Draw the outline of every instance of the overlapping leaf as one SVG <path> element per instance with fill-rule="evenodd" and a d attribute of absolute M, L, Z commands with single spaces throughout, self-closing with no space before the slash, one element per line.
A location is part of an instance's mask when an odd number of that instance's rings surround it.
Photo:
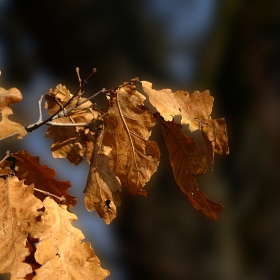
<path fill-rule="evenodd" d="M 13 153 L 12 156 L 16 159 L 17 175 L 20 179 L 25 179 L 25 184 L 30 184 L 34 183 L 36 187 L 43 191 L 45 191 L 60 197 L 64 197 L 65 201 L 62 202 L 69 207 L 75 206 L 76 202 L 76 197 L 71 196 L 67 193 L 67 189 L 71 187 L 71 183 L 68 181 L 64 182 L 60 182 L 56 180 L 55 175 L 55 171 L 47 166 L 45 165 L 40 165 L 39 161 L 39 157 L 34 157 L 30 155 L 27 151 L 21 151 L 23 152 Z M 36 196 L 42 200 L 45 198 L 45 194 L 36 192 Z"/>
<path fill-rule="evenodd" d="M 21 279 L 32 272 L 32 266 L 24 262 L 26 257 L 30 254 L 30 252 L 26 245 L 28 235 L 34 230 L 34 224 L 36 224 L 36 219 L 39 215 L 38 210 L 43 207 L 42 202 L 33 195 L 33 185 L 25 185 L 23 181 L 19 181 L 17 177 L 13 176 L 14 177 L 0 178 L 0 203 L 1 207 L 0 214 L 0 221 L 1 225 L 0 232 L 0 273 L 11 273 L 13 279 Z"/>
<path fill-rule="evenodd" d="M 146 191 L 142 189 L 157 169 L 159 162 L 160 153 L 157 144 L 149 139 L 151 133 L 151 129 L 155 124 L 155 120 L 151 112 L 143 107 L 144 96 L 135 90 L 135 86 L 131 85 L 127 85 L 119 88 L 111 98 L 110 103 L 110 108 L 108 112 L 108 116 L 105 120 L 106 126 L 104 138 L 104 145 L 113 148 L 109 155 L 110 161 L 110 165 L 114 172 L 125 186 L 127 186 L 131 194 L 140 194 L 146 196 Z"/>
<path fill-rule="evenodd" d="M 177 183 L 180 187 L 183 193 L 187 195 L 193 206 L 198 210 L 202 210 L 206 217 L 215 221 L 218 217 L 218 213 L 223 209 L 223 206 L 207 198 L 203 192 L 198 189 L 196 180 L 194 176 L 205 173 L 207 168 L 205 150 L 204 148 L 199 148 L 196 142 L 190 137 L 182 132 L 182 126 L 173 122 L 169 122 L 161 121 L 162 125 L 165 142 L 168 149 L 170 162 L 172 167 L 174 176 Z"/>
<path fill-rule="evenodd" d="M 150 102 L 157 110 L 164 119 L 166 121 L 171 121 L 175 115 L 181 115 L 182 118 L 181 123 L 189 125 L 189 130 L 192 132 L 199 129 L 201 129 L 204 140 L 209 152 L 212 168 L 214 161 L 214 153 L 222 154 L 224 153 L 229 154 L 228 141 L 225 121 L 223 118 L 217 119 L 212 119 L 210 115 L 212 111 L 213 103 L 214 99 L 207 90 L 202 93 L 196 91 L 191 95 L 185 91 L 177 91 L 173 93 L 170 89 L 156 90 L 152 88 L 152 83 L 146 81 L 142 81 L 142 86 L 144 91 L 149 97 Z"/>
<path fill-rule="evenodd" d="M 93 147 L 88 143 L 92 143 L 94 132 L 84 126 L 63 126 L 63 124 L 71 124 L 75 123 L 79 124 L 84 123 L 88 123 L 97 118 L 98 113 L 91 108 L 92 104 L 89 100 L 73 109 L 66 115 L 52 121 L 61 125 L 59 126 L 50 126 L 47 131 L 45 137 L 54 139 L 54 142 L 51 147 L 53 157 L 58 158 L 66 158 L 75 165 L 77 165 L 82 161 L 85 154 L 92 154 Z M 49 115 L 53 115 L 55 113 L 69 101 L 73 96 L 66 87 L 59 84 L 55 89 L 50 91 L 45 97 L 48 101 L 46 105 Z M 73 100 L 70 104 L 66 106 L 65 111 L 77 105 L 77 102 L 81 102 L 86 99 L 81 97 Z"/>
<path fill-rule="evenodd" d="M 13 112 L 9 107 L 10 104 L 18 102 L 22 100 L 22 95 L 20 91 L 16 88 L 12 88 L 8 90 L 4 89 L 5 88 L 0 87 L 0 112 L 2 116 L 2 120 L 0 122 L 0 140 L 7 137 L 17 134 L 19 139 L 21 139 L 25 134 L 26 136 L 27 132 L 24 127 L 20 124 L 16 122 L 9 120 L 8 116 L 12 114 L 13 114 Z"/>
<path fill-rule="evenodd" d="M 109 275 L 109 271 L 101 268 L 99 259 L 95 254 L 89 243 L 82 242 L 84 235 L 80 230 L 72 226 L 71 222 L 77 220 L 76 216 L 68 211 L 66 206 L 58 206 L 52 199 L 47 197 L 44 201 L 45 213 L 42 217 L 43 222 L 50 226 L 49 230 L 44 232 L 39 236 L 41 241 L 37 246 L 37 251 L 35 254 L 35 258 L 38 263 L 42 265 L 36 272 L 36 276 L 32 279 L 37 280 L 45 279 L 60 280 L 77 280 L 81 279 L 85 280 L 89 280 L 93 279 L 98 280 L 104 279 Z"/>
<path fill-rule="evenodd" d="M 116 206 L 119 206 L 121 203 L 119 192 L 121 188 L 120 182 L 113 172 L 109 165 L 109 160 L 108 156 L 112 148 L 103 146 L 103 139 L 104 131 L 102 130 L 98 136 L 96 141 L 94 150 L 92 154 L 90 165 L 90 169 L 85 190 L 84 189 L 85 195 L 84 202 L 86 207 L 89 212 L 96 210 L 101 218 L 103 218 L 107 225 L 116 217 L 117 211 Z"/>

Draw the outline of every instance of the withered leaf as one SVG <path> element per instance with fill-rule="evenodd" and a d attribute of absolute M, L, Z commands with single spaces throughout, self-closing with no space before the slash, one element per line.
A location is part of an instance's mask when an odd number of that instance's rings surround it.
<path fill-rule="evenodd" d="M 16 88 L 12 88 L 8 90 L 4 89 L 5 88 L 0 87 L 0 112 L 2 116 L 2 120 L 0 122 L 0 140 L 16 134 L 18 135 L 18 139 L 20 139 L 27 134 L 27 132 L 24 127 L 20 124 L 16 122 L 9 120 L 8 116 L 12 114 L 13 114 L 13 112 L 9 107 L 10 104 L 18 102 L 22 100 L 22 95 L 20 91 Z"/>
<path fill-rule="evenodd" d="M 108 155 L 111 151 L 110 147 L 103 146 L 103 140 L 104 130 L 102 130 L 100 134 L 96 136 L 97 138 L 91 160 L 90 165 L 90 170 L 88 175 L 86 187 L 84 191 L 85 193 L 84 203 L 88 211 L 96 210 L 101 218 L 104 218 L 105 224 L 110 224 L 112 220 L 116 217 L 117 211 L 116 206 L 119 206 L 121 203 L 119 192 L 121 189 L 120 181 L 115 175 L 109 165 L 109 160 Z"/>
<path fill-rule="evenodd" d="M 10 155 L 16 159 L 17 175 L 21 180 L 25 178 L 25 183 L 28 184 L 34 183 L 36 187 L 41 190 L 45 191 L 60 197 L 64 197 L 66 200 L 62 202 L 69 207 L 75 206 L 76 202 L 76 198 L 67 194 L 66 190 L 71 187 L 71 183 L 68 181 L 64 182 L 60 182 L 56 180 L 55 175 L 55 171 L 46 165 L 40 165 L 38 156 L 36 157 L 31 156 L 27 151 L 20 151 L 22 152 L 13 153 Z M 39 192 L 35 192 L 36 196 L 42 200 L 46 197 L 44 194 Z"/>
<path fill-rule="evenodd" d="M 41 241 L 37 246 L 37 250 L 35 254 L 35 260 L 43 266 L 36 270 L 36 276 L 32 279 L 37 280 L 45 279 L 60 280 L 89 280 L 94 279 L 99 280 L 104 279 L 109 275 L 109 271 L 101 268 L 99 259 L 95 254 L 89 242 L 82 242 L 84 235 L 80 230 L 72 226 L 73 221 L 77 220 L 76 215 L 68 211 L 66 205 L 59 206 L 51 198 L 47 197 L 43 202 L 46 211 L 42 217 L 43 222 L 50 226 L 49 230 L 42 233 L 39 237 Z"/>
<path fill-rule="evenodd" d="M 198 130 L 198 129 L 202 131 L 203 138 L 208 149 L 210 156 L 212 168 L 214 163 L 214 153 L 222 154 L 223 152 L 227 154 L 229 153 L 227 132 L 224 119 L 213 119 L 212 121 L 211 115 L 214 99 L 208 90 L 201 93 L 196 90 L 192 95 L 185 91 L 177 91 L 173 93 L 171 89 L 156 90 L 152 88 L 152 83 L 145 81 L 141 81 L 144 92 L 149 96 L 150 101 L 164 119 L 165 121 L 169 121 L 173 120 L 173 117 L 177 115 L 182 115 L 181 124 L 185 124 L 189 125 L 189 130 L 192 132 Z"/>
<path fill-rule="evenodd" d="M 160 154 L 157 143 L 148 140 L 151 134 L 151 129 L 155 124 L 155 120 L 151 112 L 144 108 L 144 103 L 145 97 L 137 91 L 134 85 L 126 85 L 119 88 L 111 98 L 110 103 L 110 108 L 108 112 L 108 116 L 105 120 L 106 125 L 104 139 L 104 145 L 113 148 L 109 155 L 110 161 L 110 165 L 123 184 L 128 188 L 131 194 L 140 194 L 146 197 L 146 192 L 143 188 L 157 170 Z"/>
<path fill-rule="evenodd" d="M 93 139 L 94 132 L 84 126 L 63 126 L 63 124 L 84 123 L 90 123 L 97 118 L 98 112 L 91 109 L 92 103 L 90 100 L 80 105 L 75 109 L 68 113 L 67 116 L 61 117 L 53 120 L 52 122 L 62 124 L 59 126 L 50 126 L 47 131 L 45 137 L 48 138 L 53 138 L 54 142 L 51 147 L 52 154 L 54 158 L 66 158 L 75 165 L 78 165 L 83 159 L 84 155 L 92 153 L 93 147 L 89 144 Z M 55 89 L 50 91 L 45 97 L 47 101 L 46 106 L 48 109 L 48 114 L 52 115 L 68 102 L 73 95 L 69 91 L 66 87 L 59 84 Z M 76 105 L 78 101 L 82 102 L 86 99 L 82 97 L 73 100 L 70 104 L 66 106 L 65 110 L 69 109 Z"/>
<path fill-rule="evenodd" d="M 173 122 L 169 122 L 161 121 L 164 137 L 164 139 L 168 149 L 170 162 L 173 169 L 173 173 L 176 181 L 183 193 L 187 195 L 193 206 L 198 210 L 202 210 L 208 219 L 216 220 L 220 211 L 223 209 L 223 206 L 207 198 L 204 193 L 199 190 L 197 186 L 197 182 L 194 176 L 204 174 L 207 168 L 206 157 L 204 148 L 199 148 L 194 139 L 182 132 L 182 126 Z"/>
<path fill-rule="evenodd" d="M 39 214 L 38 209 L 42 208 L 43 206 L 42 202 L 33 195 L 33 185 L 26 186 L 23 181 L 19 181 L 17 177 L 13 176 L 14 177 L 7 177 L 6 179 L 0 178 L 0 203 L 1 207 L 0 216 L 0 221 L 1 225 L 0 232 L 0 273 L 11 273 L 13 279 L 20 279 L 25 278 L 26 275 L 32 272 L 32 267 L 24 261 L 30 252 L 26 245 L 28 235 L 35 229 L 33 227 L 36 223 L 36 219 Z"/>

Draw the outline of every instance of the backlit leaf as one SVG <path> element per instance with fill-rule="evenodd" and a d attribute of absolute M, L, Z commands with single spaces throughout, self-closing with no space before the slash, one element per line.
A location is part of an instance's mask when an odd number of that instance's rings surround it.
<path fill-rule="evenodd" d="M 105 121 L 106 125 L 104 139 L 104 145 L 113 148 L 109 155 L 110 161 L 110 165 L 123 184 L 128 188 L 131 194 L 140 194 L 146 196 L 146 191 L 142 189 L 150 179 L 152 175 L 156 172 L 159 162 L 160 153 L 156 142 L 149 141 L 151 130 L 156 122 L 151 112 L 143 107 L 144 96 L 135 90 L 135 86 L 131 85 L 127 85 L 120 88 L 111 96 L 109 114 Z"/>

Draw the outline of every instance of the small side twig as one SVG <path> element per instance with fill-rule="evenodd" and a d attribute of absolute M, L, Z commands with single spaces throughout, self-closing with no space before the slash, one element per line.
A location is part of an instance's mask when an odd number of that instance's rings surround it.
<path fill-rule="evenodd" d="M 35 188 L 33 189 L 44 194 L 47 196 L 51 196 L 57 198 L 61 203 L 67 200 L 66 199 L 64 196 L 60 197 L 49 192 L 45 191 Z"/>
<path fill-rule="evenodd" d="M 36 129 L 42 126 L 50 121 L 57 115 L 62 111 L 72 102 L 74 98 L 80 94 L 82 89 L 84 86 L 88 81 L 93 74 L 96 73 L 96 68 L 94 68 L 88 76 L 82 83 L 79 87 L 79 88 L 73 96 L 64 104 L 63 108 L 61 108 L 56 112 L 48 118 L 46 120 L 39 122 L 41 123 L 36 123 L 32 125 L 27 126 L 26 129 L 29 132 L 31 132 Z"/>
<path fill-rule="evenodd" d="M 90 123 L 89 122 L 79 123 L 60 123 L 49 121 L 51 122 L 46 123 L 47 125 L 54 126 L 59 126 L 64 127 L 62 126 L 66 127 L 65 126 L 69 127 L 74 126 L 74 127 L 79 126 L 86 126 L 86 127 L 90 125 Z"/>

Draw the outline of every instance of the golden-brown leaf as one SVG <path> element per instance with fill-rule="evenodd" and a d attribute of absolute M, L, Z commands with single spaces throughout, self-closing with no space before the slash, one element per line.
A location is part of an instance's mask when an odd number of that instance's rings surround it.
<path fill-rule="evenodd" d="M 202 210 L 208 219 L 216 220 L 218 218 L 218 214 L 223 208 L 223 206 L 207 198 L 203 192 L 198 189 L 196 180 L 194 176 L 205 173 L 207 168 L 206 157 L 204 148 L 199 148 L 196 142 L 190 137 L 182 132 L 182 126 L 173 122 L 169 122 L 161 121 L 162 125 L 165 142 L 168 149 L 170 162 L 173 169 L 173 173 L 176 181 L 184 194 L 186 194 L 196 210 Z"/>
<path fill-rule="evenodd" d="M 164 119 L 166 121 L 171 121 L 175 115 L 182 115 L 181 124 L 188 124 L 191 132 L 198 130 L 198 129 L 202 131 L 202 135 L 210 155 L 212 169 L 214 162 L 214 153 L 223 154 L 223 152 L 227 154 L 229 153 L 227 133 L 224 119 L 211 119 L 211 115 L 214 99 L 208 90 L 201 93 L 196 90 L 192 95 L 185 91 L 176 91 L 174 94 L 170 89 L 156 90 L 152 88 L 152 83 L 146 81 L 142 81 L 142 86 L 144 91 L 149 97 L 150 102 L 157 110 Z"/>
<path fill-rule="evenodd" d="M 52 154 L 54 158 L 66 158 L 75 165 L 77 165 L 83 160 L 83 156 L 87 154 L 91 154 L 93 149 L 92 145 L 88 145 L 92 140 L 94 132 L 84 126 L 70 126 L 72 127 L 63 126 L 63 124 L 84 123 L 90 123 L 97 118 L 98 112 L 91 109 L 92 103 L 90 100 L 80 105 L 75 109 L 70 112 L 65 116 L 56 119 L 52 122 L 62 124 L 59 126 L 50 126 L 47 131 L 45 137 L 54 139 L 54 142 L 51 147 Z M 69 91 L 66 87 L 60 84 L 55 89 L 50 91 L 45 97 L 47 100 L 46 106 L 48 109 L 48 114 L 52 115 L 68 102 L 73 95 Z M 70 104 L 66 106 L 66 110 L 76 105 L 78 101 L 83 101 L 86 99 L 81 97 L 81 98 L 73 100 Z M 89 152 L 88 149 L 92 149 Z"/>
<path fill-rule="evenodd" d="M 101 218 L 104 218 L 105 224 L 110 224 L 112 220 L 116 217 L 117 211 L 116 206 L 119 206 L 121 203 L 119 192 L 121 189 L 120 181 L 115 175 L 109 165 L 109 160 L 108 155 L 111 151 L 110 147 L 103 146 L 103 138 L 104 132 L 103 129 L 97 137 L 94 150 L 92 156 L 90 166 L 90 170 L 88 176 L 86 187 L 84 191 L 86 193 L 84 200 L 85 205 L 88 211 L 96 210 Z"/>
<path fill-rule="evenodd" d="M 20 139 L 27 134 L 27 132 L 24 127 L 20 124 L 16 122 L 14 122 L 8 119 L 9 114 L 10 115 L 14 113 L 13 112 L 9 107 L 10 104 L 18 102 L 22 100 L 22 95 L 20 91 L 16 88 L 12 88 L 8 90 L 4 89 L 5 88 L 0 87 L 0 112 L 2 115 L 2 119 L 0 122 L 0 139 L 6 138 L 15 134 L 18 134 L 18 139 Z"/>
<path fill-rule="evenodd" d="M 50 226 L 49 230 L 42 233 L 40 237 L 40 242 L 37 246 L 37 250 L 35 254 L 35 258 L 38 263 L 42 265 L 36 272 L 36 276 L 32 279 L 37 280 L 45 279 L 60 280 L 92 280 L 90 279 L 100 280 L 105 278 L 109 275 L 109 271 L 101 268 L 99 259 L 95 254 L 89 243 L 82 242 L 84 235 L 80 230 L 72 226 L 71 222 L 77 220 L 77 216 L 68 211 L 66 206 L 58 206 L 51 198 L 47 197 L 43 202 L 46 211 L 42 217 L 42 221 Z"/>
<path fill-rule="evenodd" d="M 135 86 L 131 85 L 126 85 L 118 89 L 110 101 L 110 108 L 108 112 L 108 117 L 105 121 L 106 125 L 104 139 L 104 145 L 113 148 L 109 155 L 110 165 L 114 172 L 125 186 L 127 186 L 131 194 L 140 194 L 146 196 L 146 191 L 142 189 L 150 179 L 152 175 L 156 172 L 159 161 L 160 154 L 157 143 L 148 140 L 151 134 L 151 129 L 155 124 L 155 120 L 151 112 L 147 110 L 143 107 L 144 96 L 135 90 Z"/>
<path fill-rule="evenodd" d="M 25 258 L 30 254 L 30 252 L 26 245 L 28 235 L 34 230 L 34 226 L 36 223 L 36 219 L 39 214 L 38 209 L 44 206 L 42 202 L 33 195 L 33 185 L 26 186 L 23 181 L 19 181 L 17 177 L 13 176 L 14 177 L 7 177 L 6 179 L 0 178 L 0 206 L 1 204 L 0 219 L 1 225 L 0 232 L 0 273 L 11 273 L 13 279 L 20 279 L 25 278 L 26 275 L 32 272 L 32 267 L 28 264 L 24 262 Z"/>
<path fill-rule="evenodd" d="M 15 153 L 11 154 L 12 157 L 16 158 L 17 176 L 21 179 L 25 179 L 25 183 L 28 184 L 34 183 L 36 187 L 41 190 L 45 191 L 60 197 L 64 197 L 66 199 L 63 203 L 70 207 L 74 206 L 76 203 L 76 198 L 67 194 L 66 190 L 71 187 L 71 183 L 68 181 L 64 182 L 60 182 L 56 180 L 55 175 L 55 171 L 46 165 L 40 165 L 38 156 L 36 157 L 31 156 L 27 151 L 22 151 Z M 36 196 L 42 200 L 45 198 L 45 194 L 39 192 L 35 192 Z"/>

